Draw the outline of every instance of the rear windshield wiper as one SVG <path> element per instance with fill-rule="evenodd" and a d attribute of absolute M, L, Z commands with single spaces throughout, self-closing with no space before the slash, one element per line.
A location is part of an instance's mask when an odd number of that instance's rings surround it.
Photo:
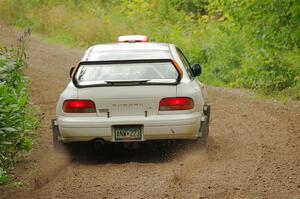
<path fill-rule="evenodd" d="M 151 80 L 149 79 L 140 79 L 138 80 L 107 80 L 103 82 L 106 82 L 107 84 L 116 85 L 136 85 L 134 84 L 138 85 L 147 83 L 147 82 Z"/>

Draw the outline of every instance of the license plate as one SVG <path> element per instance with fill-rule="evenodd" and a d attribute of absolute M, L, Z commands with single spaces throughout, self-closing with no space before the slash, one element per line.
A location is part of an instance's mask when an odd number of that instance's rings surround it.
<path fill-rule="evenodd" d="M 122 141 L 139 140 L 143 139 L 142 138 L 142 126 L 115 126 L 114 128 L 115 140 Z"/>

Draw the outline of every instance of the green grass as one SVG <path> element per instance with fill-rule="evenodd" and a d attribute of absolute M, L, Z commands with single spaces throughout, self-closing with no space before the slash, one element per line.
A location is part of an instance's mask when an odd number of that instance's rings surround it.
<path fill-rule="evenodd" d="M 87 1 L 69 0 L 65 1 L 51 0 L 1 0 L 0 5 L 0 15 L 3 20 L 19 27 L 32 27 L 34 32 L 44 36 L 49 42 L 59 43 L 74 47 L 86 48 L 90 45 L 98 43 L 115 42 L 119 35 L 134 34 L 144 34 L 149 36 L 152 41 L 175 43 L 184 51 L 191 63 L 201 63 L 204 69 L 204 74 L 199 78 L 206 83 L 218 86 L 222 86 L 251 89 L 266 96 L 272 96 L 279 99 L 299 100 L 300 70 L 300 52 L 296 36 L 292 41 L 285 37 L 287 33 L 294 35 L 293 28 L 297 20 L 290 17 L 291 27 L 286 27 L 284 23 L 277 22 L 278 17 L 284 16 L 281 10 L 292 11 L 297 18 L 297 4 L 285 4 L 282 10 L 268 7 L 273 4 L 262 3 L 258 0 L 250 1 L 246 0 L 234 2 L 220 0 L 220 2 L 208 0 L 171 0 L 167 1 L 161 0 L 145 0 Z M 284 26 L 284 32 L 276 34 L 268 34 L 280 26 Z M 262 31 L 267 37 L 263 38 L 255 32 Z M 262 21 L 256 21 L 256 15 L 261 15 Z M 274 20 L 275 27 L 270 26 L 270 20 Z M 251 6 L 258 8 L 251 11 Z M 266 0 L 270 3 L 275 0 Z M 244 5 L 252 5 L 248 7 Z"/>
<path fill-rule="evenodd" d="M 21 39 L 18 48 L 14 49 L 10 49 L 3 47 L 0 48 L 0 185 L 10 182 L 10 178 L 7 172 L 7 170 L 14 166 L 16 162 L 31 151 L 33 142 L 32 137 L 32 130 L 38 127 L 38 121 L 33 110 L 29 105 L 29 98 L 28 81 L 23 71 L 26 64 L 25 59 L 26 58 L 25 51 L 25 41 L 29 33 L 27 32 Z"/>

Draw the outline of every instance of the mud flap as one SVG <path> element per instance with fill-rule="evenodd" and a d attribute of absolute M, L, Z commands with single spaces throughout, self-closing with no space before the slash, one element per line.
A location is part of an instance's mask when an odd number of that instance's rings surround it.
<path fill-rule="evenodd" d="M 208 116 L 207 117 L 208 124 L 209 126 L 210 118 L 210 114 L 211 106 L 209 105 L 205 105 L 203 109 L 204 115 Z"/>
<path fill-rule="evenodd" d="M 204 117 L 203 121 L 201 121 L 201 128 L 200 126 L 201 137 L 199 139 L 201 140 L 199 140 L 202 145 L 206 147 L 207 147 L 207 141 L 209 133 L 208 118 L 206 115 L 202 117 Z"/>
<path fill-rule="evenodd" d="M 204 114 L 203 119 L 201 121 L 201 128 L 200 126 L 201 137 L 199 141 L 200 141 L 201 145 L 203 145 L 206 149 L 208 146 L 208 142 L 207 142 L 209 134 L 209 128 L 210 112 L 210 107 L 209 105 L 205 105 L 203 110 Z"/>
<path fill-rule="evenodd" d="M 63 145 L 65 144 L 60 141 L 59 142 L 60 131 L 59 133 L 59 128 L 55 119 L 52 119 L 52 127 L 53 143 L 53 147 L 55 151 L 60 151 L 64 150 L 65 146 Z"/>

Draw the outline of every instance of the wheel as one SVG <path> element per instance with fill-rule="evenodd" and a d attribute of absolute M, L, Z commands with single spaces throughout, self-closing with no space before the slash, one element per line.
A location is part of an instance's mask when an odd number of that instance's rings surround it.
<path fill-rule="evenodd" d="M 64 151 L 66 147 L 64 143 L 59 141 L 58 139 L 60 134 L 58 124 L 57 126 L 56 121 L 54 118 L 52 121 L 52 129 L 53 141 L 53 145 L 54 151 L 59 152 Z"/>

